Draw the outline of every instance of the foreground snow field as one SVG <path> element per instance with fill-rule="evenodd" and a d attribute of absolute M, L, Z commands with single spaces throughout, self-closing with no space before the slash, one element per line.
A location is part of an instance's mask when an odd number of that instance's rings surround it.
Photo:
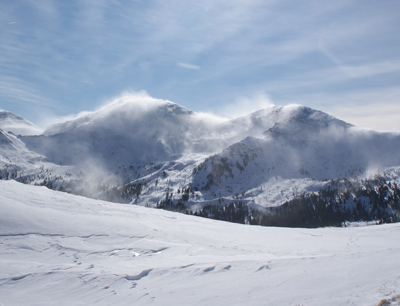
<path fill-rule="evenodd" d="M 274 228 L 233 224 L 143 207 L 104 202 L 10 181 L 0 181 L 0 305 L 183 305 L 376 305 L 383 299 L 400 294 L 400 224 L 380 225 L 360 227 L 305 229 Z"/>

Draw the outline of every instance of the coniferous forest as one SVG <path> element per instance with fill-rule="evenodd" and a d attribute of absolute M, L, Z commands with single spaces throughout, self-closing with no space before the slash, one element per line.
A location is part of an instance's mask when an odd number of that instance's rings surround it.
<path fill-rule="evenodd" d="M 330 226 L 344 226 L 349 222 L 365 222 L 374 221 L 378 223 L 391 223 L 400 221 L 400 186 L 394 182 L 381 176 L 377 176 L 371 179 L 343 178 L 328 181 L 324 189 L 314 192 L 301 194 L 276 207 L 258 207 L 251 202 L 238 199 L 232 200 L 225 198 L 219 198 L 217 203 L 204 203 L 194 209 L 191 200 L 197 187 L 187 186 L 177 190 L 180 195 L 178 200 L 172 196 L 172 192 L 166 192 L 165 197 L 156 203 L 157 208 L 224 221 L 244 224 L 268 226 L 293 227 L 303 227 L 312 228 Z M 147 184 L 138 183 L 132 184 L 127 181 L 115 186 L 98 185 L 95 189 L 101 194 L 100 198 L 108 201 L 124 203 L 134 203 L 141 195 L 142 190 Z M 84 183 L 79 181 L 65 182 L 62 177 L 50 178 L 48 170 L 42 169 L 40 185 L 56 190 L 73 193 L 93 198 L 93 191 L 83 187 Z M 0 174 L 0 179 L 13 179 L 27 184 L 31 180 L 37 179 L 38 175 L 33 177 L 23 176 L 18 172 L 5 169 Z"/>
<path fill-rule="evenodd" d="M 373 179 L 351 181 L 346 179 L 336 180 L 331 180 L 328 188 L 311 193 L 302 195 L 286 202 L 281 206 L 264 209 L 258 209 L 241 201 L 219 204 L 207 204 L 197 211 L 193 211 L 185 205 L 184 198 L 174 203 L 168 196 L 157 204 L 158 208 L 175 211 L 198 216 L 237 223 L 267 226 L 294 227 L 301 227 L 312 228 L 330 226 L 344 226 L 349 222 L 363 222 L 374 221 L 378 223 L 391 223 L 400 221 L 400 188 L 396 183 L 387 182 L 381 176 Z"/>

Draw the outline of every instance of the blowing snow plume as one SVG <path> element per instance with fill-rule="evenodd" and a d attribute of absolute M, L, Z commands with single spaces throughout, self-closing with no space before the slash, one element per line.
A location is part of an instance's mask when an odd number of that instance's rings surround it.
<path fill-rule="evenodd" d="M 145 94 L 139 94 L 120 97 L 96 111 L 85 113 L 73 120 L 51 126 L 44 132 L 45 136 L 25 139 L 29 147 L 36 151 L 40 151 L 52 161 L 74 164 L 74 155 L 79 160 L 94 157 L 107 161 L 114 160 L 121 162 L 131 162 L 155 160 L 170 160 L 171 156 L 187 153 L 215 152 L 223 148 L 219 138 L 213 140 L 215 127 L 224 120 L 216 116 L 211 116 L 204 113 L 196 113 L 170 101 L 153 98 Z"/>
<path fill-rule="evenodd" d="M 242 116 L 246 116 L 251 113 L 258 111 L 262 109 L 269 109 L 276 106 L 268 95 L 264 93 L 258 93 L 250 97 L 242 97 L 237 99 L 227 107 L 224 108 L 219 111 L 224 116 L 232 119 L 237 118 Z"/>

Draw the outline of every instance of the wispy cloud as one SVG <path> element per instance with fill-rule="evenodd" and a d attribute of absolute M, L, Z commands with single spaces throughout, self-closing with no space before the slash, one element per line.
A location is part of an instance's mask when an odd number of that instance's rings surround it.
<path fill-rule="evenodd" d="M 400 123 L 399 119 L 400 109 L 400 87 L 387 87 L 385 90 L 372 88 L 368 90 L 356 90 L 341 94 L 342 95 L 336 97 L 336 103 L 332 96 L 330 99 L 331 105 L 325 108 L 334 115 L 344 120 L 352 123 L 361 127 L 371 128 L 382 131 L 396 131 L 400 132 Z"/>
<path fill-rule="evenodd" d="M 2 39 L 0 51 L 0 77 L 13 78 L 11 90 L 4 81 L 0 89 L 2 97 L 13 95 L 16 101 L 51 103 L 56 102 L 64 107 L 64 112 L 70 113 L 95 108 L 103 99 L 127 89 L 143 89 L 160 98 L 172 100 L 189 108 L 198 110 L 249 109 L 237 105 L 239 97 L 253 97 L 255 92 L 268 93 L 278 105 L 296 96 L 300 98 L 323 92 L 327 96 L 348 92 L 351 85 L 359 92 L 374 85 L 376 92 L 394 84 L 383 84 L 382 76 L 390 82 L 399 77 L 400 56 L 398 50 L 397 30 L 400 25 L 400 4 L 394 1 L 383 6 L 374 2 L 362 3 L 357 0 L 341 0 L 328 3 L 263 0 L 233 1 L 205 0 L 198 3 L 179 1 L 172 4 L 161 0 L 121 2 L 109 1 L 72 1 L 64 2 L 48 0 L 37 2 L 23 1 L 18 3 L 10 2 L 3 4 L 0 12 Z"/>
<path fill-rule="evenodd" d="M 245 115 L 258 110 L 275 106 L 271 99 L 267 94 L 261 92 L 248 97 L 240 97 L 231 103 L 216 111 L 222 116 L 230 118 L 230 119 L 239 117 L 240 116 Z"/>
<path fill-rule="evenodd" d="M 181 67 L 187 69 L 198 70 L 201 68 L 198 66 L 193 64 L 185 63 L 178 63 L 177 65 Z"/>
<path fill-rule="evenodd" d="M 42 107 L 50 107 L 54 106 L 54 101 L 50 100 L 36 91 L 34 87 L 33 89 L 30 83 L 11 77 L 0 76 L 0 95 L 2 102 L 3 107 L 7 107 L 7 103 L 15 102 L 16 101 L 23 105 L 29 104 L 33 104 Z"/>

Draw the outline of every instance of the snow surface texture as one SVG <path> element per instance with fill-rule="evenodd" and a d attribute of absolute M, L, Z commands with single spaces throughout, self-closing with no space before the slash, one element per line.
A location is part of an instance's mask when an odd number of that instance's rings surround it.
<path fill-rule="evenodd" d="M 114 204 L 18 183 L 14 181 L 0 181 L 0 305 L 8 305 L 243 305 L 376 305 L 384 299 L 389 300 L 400 293 L 400 250 L 398 242 L 400 238 L 400 224 L 343 228 L 293 229 L 274 228 L 234 224 L 131 205 Z"/>

